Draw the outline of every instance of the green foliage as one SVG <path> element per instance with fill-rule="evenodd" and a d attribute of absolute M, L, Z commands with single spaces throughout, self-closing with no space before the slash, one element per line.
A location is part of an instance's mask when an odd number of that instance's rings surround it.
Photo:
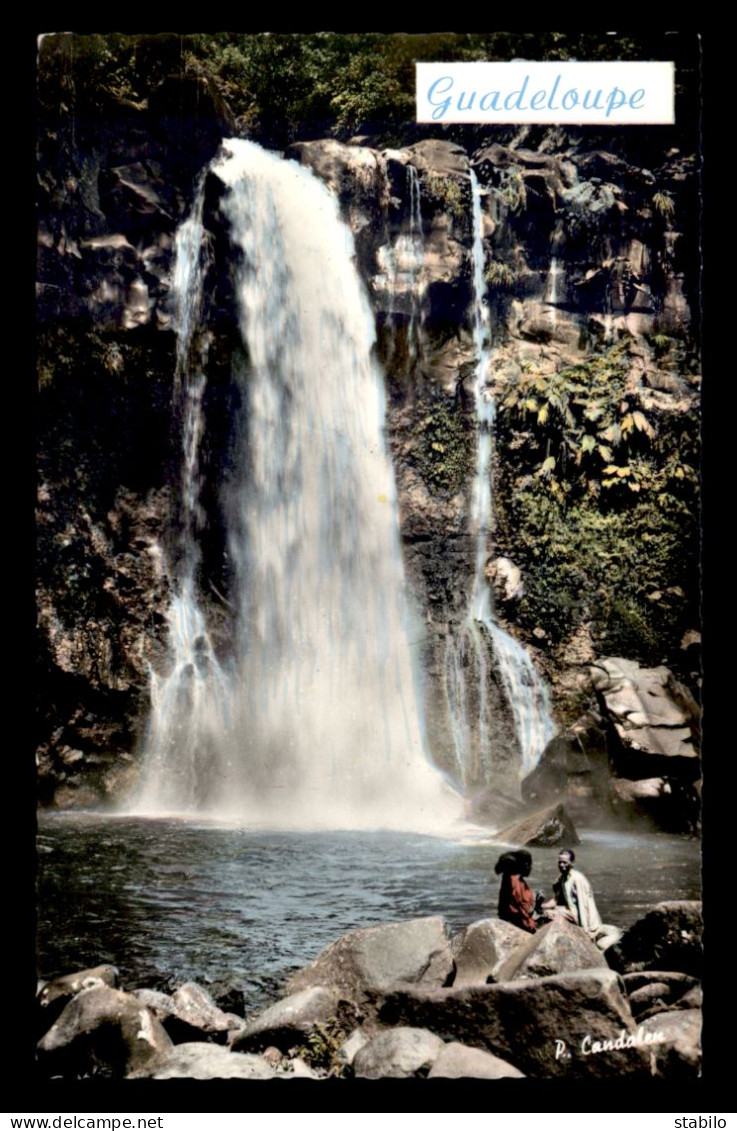
<path fill-rule="evenodd" d="M 523 211 L 526 207 L 527 201 L 527 192 L 524 179 L 518 168 L 502 169 L 500 185 L 498 189 L 498 194 L 511 212 Z"/>
<path fill-rule="evenodd" d="M 661 358 L 670 352 L 675 343 L 675 339 L 668 335 L 660 333 L 655 333 L 650 336 L 649 340 L 650 344 L 654 351 L 656 357 Z"/>
<path fill-rule="evenodd" d="M 414 462 L 431 492 L 438 494 L 453 495 L 463 486 L 469 470 L 469 444 L 464 420 L 457 407 L 449 407 L 438 401 L 415 427 Z"/>
<path fill-rule="evenodd" d="M 516 272 L 507 264 L 496 260 L 490 260 L 484 274 L 484 278 L 489 287 L 493 289 L 500 290 L 509 289 L 513 287 L 516 282 L 517 278 Z"/>
<path fill-rule="evenodd" d="M 657 191 L 652 198 L 652 203 L 655 210 L 666 222 L 672 221 L 675 215 L 675 203 L 670 193 L 665 191 Z"/>
<path fill-rule="evenodd" d="M 304 1044 L 297 1051 L 297 1055 L 303 1058 L 311 1067 L 325 1071 L 330 1075 L 339 1075 L 345 1066 L 339 1057 L 340 1049 L 347 1038 L 347 1034 L 342 1025 L 336 1017 L 331 1017 L 324 1024 L 317 1023 L 311 1027 Z"/>
<path fill-rule="evenodd" d="M 623 342 L 577 366 L 547 375 L 529 371 L 508 385 L 497 412 L 498 485 L 497 506 L 500 545 L 523 569 L 526 589 L 518 607 L 519 624 L 529 632 L 541 625 L 549 647 L 567 638 L 583 620 L 589 624 L 597 648 L 658 663 L 679 645 L 681 633 L 698 617 L 698 421 L 685 413 L 661 418 L 656 429 L 629 380 L 628 344 Z"/>
<path fill-rule="evenodd" d="M 541 372 L 529 366 L 521 377 L 509 383 L 500 400 L 500 413 L 524 428 L 521 439 L 532 463 L 538 462 L 536 474 L 549 480 L 549 488 L 557 497 L 587 491 L 595 495 L 602 489 L 625 489 L 637 493 L 647 481 L 647 467 L 642 458 L 655 437 L 655 428 L 639 403 L 639 391 L 627 388 L 627 377 L 630 366 L 627 354 L 627 344 L 623 342 L 581 364 L 550 373 Z"/>
<path fill-rule="evenodd" d="M 429 173 L 423 182 L 423 188 L 424 194 L 457 219 L 462 221 L 466 217 L 468 210 L 468 206 L 465 200 L 460 182 L 451 176 L 443 177 L 436 174 Z"/>
<path fill-rule="evenodd" d="M 608 36 L 593 32 L 379 33 L 338 32 L 296 33 L 217 33 L 207 34 L 153 34 L 149 35 L 64 33 L 45 36 L 40 49 L 39 88 L 41 106 L 53 113 L 56 108 L 84 105 L 105 111 L 113 100 L 142 108 L 152 90 L 169 74 L 197 73 L 211 81 L 229 104 L 241 127 L 267 142 L 282 144 L 300 137 L 330 134 L 343 138 L 362 131 L 381 135 L 387 142 L 404 137 L 410 127 L 415 138 L 415 62 L 420 61 L 502 61 L 514 58 L 567 59 L 675 58 L 679 85 L 687 85 L 696 63 L 693 45 L 663 39 L 662 33 Z M 510 180 L 510 207 L 521 207 L 523 200 Z"/>

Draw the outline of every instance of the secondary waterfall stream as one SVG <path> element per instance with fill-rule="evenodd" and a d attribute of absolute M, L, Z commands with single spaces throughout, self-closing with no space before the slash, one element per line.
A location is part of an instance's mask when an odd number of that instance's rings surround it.
<path fill-rule="evenodd" d="M 478 684 L 476 697 L 478 741 L 481 769 L 488 779 L 493 779 L 494 768 L 490 755 L 490 729 L 494 722 L 488 701 L 489 659 L 484 632 L 490 638 L 496 669 L 500 677 L 512 715 L 521 757 L 519 772 L 521 777 L 532 770 L 556 728 L 550 716 L 547 691 L 526 650 L 496 623 L 491 589 L 485 569 L 490 556 L 493 521 L 492 468 L 495 403 L 487 381 L 492 344 L 489 311 L 485 301 L 483 232 L 480 185 L 471 169 L 473 240 L 474 347 L 477 360 L 474 385 L 477 432 L 477 455 L 471 507 L 471 528 L 475 537 L 475 565 L 472 591 L 461 640 L 450 638 L 446 659 L 446 679 L 458 771 L 465 778 L 465 751 L 471 746 L 467 711 L 468 689 L 462 658 L 463 647 L 468 643 L 474 656 Z"/>
<path fill-rule="evenodd" d="M 141 782 L 133 807 L 138 813 L 206 812 L 255 824 L 285 827 L 390 827 L 439 831 L 460 816 L 460 800 L 427 760 L 411 659 L 394 477 L 383 436 L 385 408 L 382 375 L 373 357 L 374 320 L 354 264 L 353 237 L 339 217 L 337 200 L 311 172 L 242 140 L 227 141 L 209 171 L 223 183 L 220 209 L 229 224 L 238 321 L 246 357 L 233 363 L 239 399 L 232 466 L 221 488 L 232 580 L 227 600 L 236 612 L 229 657 L 218 660 L 197 591 L 198 534 L 207 517 L 200 512 L 198 455 L 204 429 L 203 394 L 207 379 L 207 334 L 195 334 L 202 304 L 203 189 L 177 238 L 175 288 L 178 335 L 177 374 L 183 405 L 183 546 L 169 614 L 170 667 L 165 675 L 152 674 L 151 709 Z"/>

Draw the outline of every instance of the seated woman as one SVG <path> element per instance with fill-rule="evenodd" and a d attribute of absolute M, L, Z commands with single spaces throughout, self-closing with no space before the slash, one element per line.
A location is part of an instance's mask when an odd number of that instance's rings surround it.
<path fill-rule="evenodd" d="M 495 873 L 502 876 L 499 894 L 498 911 L 499 918 L 531 933 L 536 932 L 537 926 L 533 916 L 536 904 L 536 896 L 524 879 L 530 874 L 532 863 L 531 854 L 525 850 L 502 853 L 495 866 Z"/>

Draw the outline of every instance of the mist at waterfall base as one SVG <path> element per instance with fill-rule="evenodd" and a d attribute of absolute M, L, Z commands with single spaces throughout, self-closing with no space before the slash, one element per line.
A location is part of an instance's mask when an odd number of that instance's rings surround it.
<path fill-rule="evenodd" d="M 228 602 L 235 608 L 232 656 L 221 662 L 210 639 L 196 588 L 201 528 L 199 444 L 206 427 L 202 417 L 207 369 L 206 336 L 196 334 L 203 298 L 203 184 L 190 217 L 179 231 L 174 285 L 178 324 L 177 379 L 183 403 L 181 562 L 169 614 L 170 670 L 152 676 L 152 705 L 140 784 L 128 807 L 137 814 L 207 813 L 261 827 L 340 828 L 383 827 L 447 831 L 461 818 L 461 800 L 427 759 L 411 655 L 394 477 L 383 436 L 385 406 L 382 375 L 373 356 L 374 318 L 355 268 L 353 239 L 339 216 L 337 200 L 312 173 L 247 141 L 226 141 L 210 171 L 224 186 L 220 207 L 230 227 L 238 323 L 247 359 L 235 367 L 240 403 L 232 471 L 221 486 L 233 580 Z"/>
<path fill-rule="evenodd" d="M 206 985 L 221 979 L 243 986 L 247 1013 L 279 994 L 290 971 L 313 960 L 324 947 L 348 930 L 433 914 L 445 916 L 454 931 L 497 912 L 499 880 L 492 869 L 504 846 L 470 840 L 453 840 L 396 831 L 260 831 L 200 820 L 140 819 L 65 812 L 40 815 L 38 853 L 38 972 L 44 979 L 108 961 L 119 967 L 122 988 L 168 987 L 189 979 Z M 583 831 L 576 861 L 591 881 L 603 920 L 626 927 L 658 901 L 700 898 L 700 849 L 697 841 L 661 833 Z M 532 886 L 550 893 L 557 874 L 557 848 L 533 848 Z"/>

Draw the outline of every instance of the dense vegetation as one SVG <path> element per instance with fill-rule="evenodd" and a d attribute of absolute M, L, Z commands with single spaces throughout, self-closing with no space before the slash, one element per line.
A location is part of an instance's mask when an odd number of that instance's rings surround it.
<path fill-rule="evenodd" d="M 49 35 L 42 41 L 39 88 L 41 104 L 52 107 L 65 98 L 70 107 L 103 109 L 115 103 L 143 109 L 151 92 L 170 74 L 191 74 L 209 80 L 234 112 L 238 128 L 268 145 L 282 146 L 297 138 L 331 135 L 346 138 L 361 131 L 391 142 L 437 130 L 415 126 L 415 61 L 534 59 L 676 59 L 679 90 L 692 88 L 698 44 L 694 35 L 657 32 L 603 34 L 595 32 L 512 32 L 411 34 L 322 32 L 313 34 L 249 33 L 126 35 L 119 33 Z M 685 126 L 697 109 L 685 95 L 677 117 Z"/>
<path fill-rule="evenodd" d="M 530 369 L 509 382 L 498 409 L 499 543 L 523 568 L 526 589 L 514 617 L 527 632 L 542 627 L 548 647 L 559 643 L 585 621 L 599 650 L 659 663 L 676 655 L 685 629 L 698 624 L 697 596 L 698 540 L 698 419 L 693 411 L 654 415 L 642 406 L 643 389 L 629 381 L 631 340 L 627 339 L 597 352 L 580 364 L 543 375 Z"/>

